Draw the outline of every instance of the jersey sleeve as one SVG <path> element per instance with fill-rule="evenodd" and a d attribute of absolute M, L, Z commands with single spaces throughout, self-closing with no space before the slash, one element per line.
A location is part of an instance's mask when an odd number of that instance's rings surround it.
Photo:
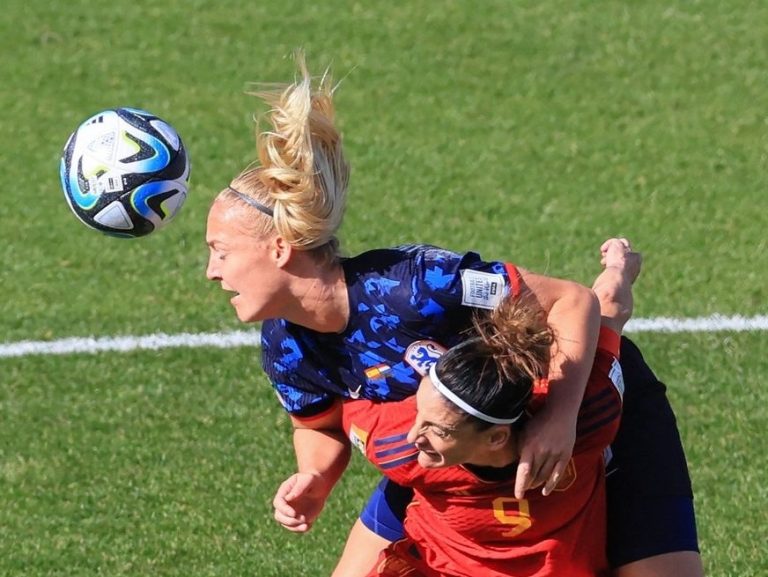
<path fill-rule="evenodd" d="M 408 487 L 420 470 L 417 460 L 419 450 L 406 439 L 414 420 L 416 412 L 414 396 L 402 400 L 378 403 L 367 400 L 346 401 L 343 405 L 343 428 L 351 443 L 355 447 L 385 476 L 395 482 Z"/>
<path fill-rule="evenodd" d="M 619 426 L 622 407 L 623 385 L 623 377 L 618 358 L 620 336 L 602 326 L 598 343 L 595 359 L 579 412 L 577 423 L 577 437 L 574 452 L 583 452 L 593 450 L 602 450 L 613 441 Z"/>
<path fill-rule="evenodd" d="M 269 321 L 262 324 L 262 366 L 270 381 L 281 404 L 290 415 L 299 418 L 309 418 L 316 417 L 330 409 L 339 395 L 335 384 L 323 381 L 328 380 L 322 370 L 313 370 L 310 363 L 308 363 L 299 341 L 285 330 L 284 324 L 274 321 Z"/>
<path fill-rule="evenodd" d="M 484 261 L 477 253 L 471 252 L 461 254 L 433 247 L 424 247 L 413 263 L 412 285 L 411 290 L 416 306 L 422 313 L 432 311 L 439 312 L 460 307 L 466 307 L 484 309 L 494 309 L 508 294 L 519 295 L 519 272 L 513 264 L 496 261 Z"/>

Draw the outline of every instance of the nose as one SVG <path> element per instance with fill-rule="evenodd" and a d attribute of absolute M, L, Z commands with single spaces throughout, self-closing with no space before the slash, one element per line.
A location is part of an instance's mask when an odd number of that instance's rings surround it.
<path fill-rule="evenodd" d="M 410 443 L 416 445 L 418 440 L 421 435 L 420 432 L 420 428 L 418 422 L 414 422 L 407 435 L 406 440 Z"/>
<path fill-rule="evenodd" d="M 213 281 L 218 280 L 221 278 L 217 268 L 215 265 L 215 261 L 213 255 L 209 255 L 205 273 L 207 279 Z"/>

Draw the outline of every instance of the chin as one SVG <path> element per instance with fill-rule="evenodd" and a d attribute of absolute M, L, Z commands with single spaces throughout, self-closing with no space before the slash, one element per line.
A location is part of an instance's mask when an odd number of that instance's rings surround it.
<path fill-rule="evenodd" d="M 237 314 L 239 320 L 243 323 L 255 323 L 264 321 L 267 318 L 263 318 L 259 315 L 243 315 Z"/>
<path fill-rule="evenodd" d="M 250 317 L 244 310 L 233 303 L 234 312 L 239 321 L 244 323 L 251 322 Z"/>
<path fill-rule="evenodd" d="M 443 460 L 437 456 L 429 455 L 423 452 L 420 452 L 417 459 L 419 464 L 422 468 L 438 468 L 443 466 Z"/>
<path fill-rule="evenodd" d="M 253 323 L 261 319 L 253 319 L 253 315 L 249 315 L 244 313 L 237 309 L 236 308 L 235 313 L 238 320 L 242 323 Z"/>
<path fill-rule="evenodd" d="M 252 323 L 264 321 L 266 317 L 263 315 L 261 310 L 248 310 L 242 307 L 233 304 L 237 318 L 243 323 Z"/>

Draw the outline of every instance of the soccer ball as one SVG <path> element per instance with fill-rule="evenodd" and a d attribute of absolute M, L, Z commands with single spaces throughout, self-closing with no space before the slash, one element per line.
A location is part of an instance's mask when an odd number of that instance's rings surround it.
<path fill-rule="evenodd" d="M 171 125 L 149 112 L 131 108 L 117 108 L 100 112 L 85 120 L 72 134 L 65 145 L 60 164 L 61 183 L 69 206 L 78 219 L 86 225 L 109 235 L 129 238 L 145 236 L 167 224 L 178 213 L 186 198 L 190 167 L 188 154 L 177 132 Z"/>

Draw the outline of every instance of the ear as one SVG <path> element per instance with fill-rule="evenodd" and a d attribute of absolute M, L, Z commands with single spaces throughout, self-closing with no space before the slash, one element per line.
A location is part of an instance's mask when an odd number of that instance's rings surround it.
<path fill-rule="evenodd" d="M 510 425 L 496 425 L 487 430 L 487 435 L 486 440 L 489 450 L 496 451 L 505 448 L 509 441 L 512 433 Z"/>
<path fill-rule="evenodd" d="M 271 242 L 270 253 L 275 263 L 278 268 L 283 268 L 290 262 L 293 252 L 293 248 L 291 244 L 287 242 L 284 238 L 278 235 L 273 238 Z"/>

